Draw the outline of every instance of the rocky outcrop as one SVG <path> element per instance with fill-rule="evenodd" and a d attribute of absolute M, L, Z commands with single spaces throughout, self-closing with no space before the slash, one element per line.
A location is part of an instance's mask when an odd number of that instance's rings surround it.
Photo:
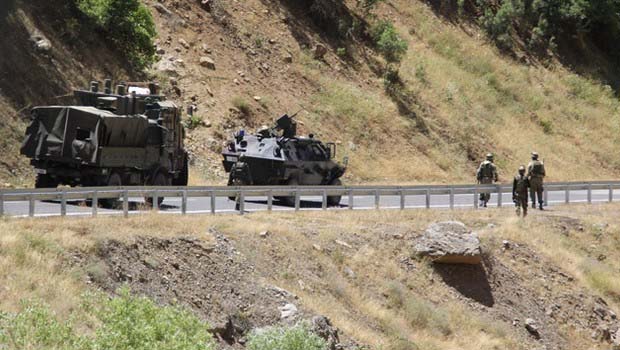
<path fill-rule="evenodd" d="M 470 231 L 463 223 L 455 221 L 432 223 L 426 230 L 424 234 L 417 239 L 415 246 L 415 252 L 418 256 L 427 257 L 438 263 L 461 264 L 481 264 L 481 253 L 480 242 L 478 236 Z"/>

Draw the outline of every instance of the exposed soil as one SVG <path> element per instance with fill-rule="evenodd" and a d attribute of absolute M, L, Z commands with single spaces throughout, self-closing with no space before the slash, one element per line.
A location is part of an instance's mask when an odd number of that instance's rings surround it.
<path fill-rule="evenodd" d="M 536 349 L 537 344 L 546 349 L 567 349 L 567 339 L 562 335 L 568 327 L 596 338 L 605 337 L 600 330 L 605 328 L 614 329 L 620 326 L 613 311 L 602 298 L 588 293 L 577 286 L 574 278 L 527 246 L 512 243 L 508 246 L 485 256 L 481 266 L 452 265 L 436 265 L 435 270 L 446 284 L 452 288 L 455 295 L 474 309 L 503 322 L 513 325 L 518 333 Z M 536 320 L 540 340 L 525 328 L 526 319 Z M 517 273 L 516 269 L 527 270 L 527 275 Z"/>
<path fill-rule="evenodd" d="M 215 233 L 213 242 L 206 242 L 190 237 L 169 239 L 138 237 L 131 243 L 124 243 L 113 240 L 106 241 L 98 247 L 96 256 L 88 258 L 90 264 L 101 264 L 104 274 L 90 274 L 91 280 L 98 286 L 111 294 L 124 285 L 128 285 L 134 293 L 150 297 L 160 303 L 167 304 L 178 303 L 188 307 L 214 327 L 213 332 L 222 340 L 229 343 L 235 343 L 250 329 L 279 323 L 282 319 L 279 308 L 289 303 L 296 303 L 295 296 L 285 290 L 265 283 L 255 271 L 255 267 L 241 254 L 235 248 L 226 237 Z"/>

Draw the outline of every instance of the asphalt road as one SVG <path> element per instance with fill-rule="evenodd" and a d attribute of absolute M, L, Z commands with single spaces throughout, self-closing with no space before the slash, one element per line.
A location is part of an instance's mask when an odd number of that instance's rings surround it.
<path fill-rule="evenodd" d="M 39 217 L 52 216 L 59 216 L 61 212 L 60 202 L 46 201 L 47 202 L 35 201 L 35 216 Z M 190 198 L 187 203 L 187 214 L 211 213 L 210 198 Z M 4 202 L 5 215 L 21 217 L 29 216 L 29 204 L 26 200 L 22 202 Z M 67 216 L 87 216 L 92 214 L 90 203 L 80 202 L 67 202 Z M 266 197 L 246 197 L 245 212 L 266 211 L 268 207 Z M 355 196 L 353 206 L 354 210 L 375 209 L 375 196 Z M 166 198 L 160 208 L 161 213 L 181 213 L 181 198 Z M 321 210 L 321 196 L 301 196 L 301 210 Z M 454 194 L 454 208 L 474 208 L 474 196 L 470 194 Z M 424 195 L 408 195 L 405 199 L 405 209 L 418 209 L 426 207 L 426 200 Z M 216 198 L 216 213 L 235 213 L 235 202 L 226 198 Z M 383 209 L 400 209 L 400 196 L 381 196 L 379 206 Z M 431 208 L 450 208 L 449 195 L 432 195 L 431 200 Z M 148 211 L 142 198 L 130 198 L 130 215 Z M 549 206 L 565 203 L 565 191 L 548 191 Z M 583 190 L 570 191 L 570 203 L 587 203 L 587 191 Z M 592 190 L 592 203 L 609 201 L 609 192 L 605 190 Z M 273 211 L 293 211 L 294 209 L 274 199 L 273 206 Z M 345 210 L 349 209 L 348 197 L 344 196 L 339 206 L 327 208 L 329 210 Z M 123 211 L 98 208 L 98 215 L 105 215 L 122 214 Z M 507 206 L 513 206 L 510 192 L 502 195 L 502 205 Z M 492 194 L 489 207 L 497 207 L 497 194 Z M 614 201 L 620 200 L 620 193 L 614 192 Z"/>

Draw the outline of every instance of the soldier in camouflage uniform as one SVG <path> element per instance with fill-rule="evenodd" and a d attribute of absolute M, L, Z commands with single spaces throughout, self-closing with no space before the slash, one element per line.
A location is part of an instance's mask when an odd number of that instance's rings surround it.
<path fill-rule="evenodd" d="M 544 199 L 543 198 L 543 180 L 546 175 L 544 164 L 543 162 L 539 160 L 539 156 L 537 152 L 532 152 L 532 161 L 528 164 L 527 171 L 527 176 L 530 183 L 530 192 L 532 204 L 532 208 L 536 208 L 536 199 L 538 199 L 539 209 L 543 210 Z"/>
<path fill-rule="evenodd" d="M 498 175 L 496 167 L 493 162 L 493 154 L 489 153 L 486 156 L 486 160 L 481 163 L 477 171 L 477 179 L 479 184 L 491 184 L 498 181 Z M 490 192 L 481 192 L 480 195 L 480 206 L 487 207 L 487 204 L 490 199 Z"/>
<path fill-rule="evenodd" d="M 519 217 L 522 209 L 524 218 L 527 215 L 528 205 L 528 188 L 530 187 L 529 180 L 525 174 L 526 170 L 524 166 L 519 166 L 518 172 L 513 181 L 513 201 L 516 206 L 516 212 Z"/>

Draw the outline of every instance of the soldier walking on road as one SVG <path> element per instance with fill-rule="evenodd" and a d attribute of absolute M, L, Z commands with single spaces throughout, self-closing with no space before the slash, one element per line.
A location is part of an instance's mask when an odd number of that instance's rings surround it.
<path fill-rule="evenodd" d="M 498 176 L 497 169 L 493 162 L 493 158 L 494 158 L 492 153 L 488 153 L 486 156 L 486 160 L 481 163 L 477 171 L 477 179 L 479 184 L 491 184 L 498 181 Z M 480 195 L 480 206 L 487 207 L 487 204 L 490 199 L 490 192 L 481 192 Z"/>
<path fill-rule="evenodd" d="M 546 175 L 544 164 L 543 162 L 539 160 L 539 156 L 537 152 L 532 152 L 532 161 L 528 164 L 527 171 L 527 175 L 530 185 L 530 192 L 532 204 L 532 208 L 536 208 L 536 199 L 538 199 L 539 209 L 543 211 L 543 206 L 544 202 L 543 195 L 544 188 L 543 187 L 543 180 Z"/>
<path fill-rule="evenodd" d="M 517 216 L 520 216 L 521 208 L 523 212 L 523 217 L 527 216 L 528 204 L 528 189 L 530 186 L 529 180 L 525 174 L 526 170 L 524 166 L 519 166 L 518 172 L 513 181 L 513 202 L 515 203 Z"/>

